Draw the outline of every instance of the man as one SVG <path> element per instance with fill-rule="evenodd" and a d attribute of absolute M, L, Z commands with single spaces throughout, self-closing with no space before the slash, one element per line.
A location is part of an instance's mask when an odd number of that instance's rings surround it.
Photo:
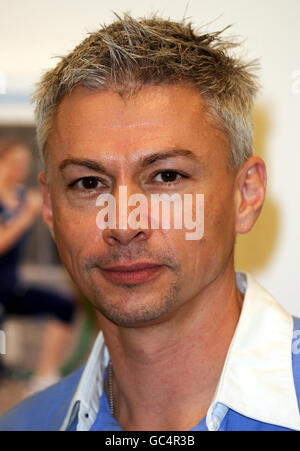
<path fill-rule="evenodd" d="M 300 430 L 299 400 L 300 394 L 300 359 L 293 338 L 300 326 L 248 273 L 234 273 L 234 246 L 236 234 L 248 232 L 253 226 L 263 206 L 266 182 L 265 165 L 260 158 L 252 155 L 251 107 L 258 86 L 251 66 L 229 55 L 228 50 L 233 44 L 222 40 L 220 33 L 196 34 L 189 25 L 156 18 L 136 20 L 127 15 L 87 38 L 43 78 L 35 95 L 38 139 L 45 163 L 45 171 L 39 174 L 43 195 L 43 218 L 54 238 L 63 262 L 77 285 L 97 309 L 102 331 L 99 335 L 86 365 L 57 385 L 26 401 L 2 417 L 1 430 Z M 200 239 L 187 239 L 188 220 L 180 228 L 163 226 L 161 218 L 148 207 L 154 195 L 174 195 L 184 200 L 191 194 L 193 219 L 198 211 L 197 196 L 204 196 L 203 222 L 204 232 Z M 136 221 L 139 227 L 128 226 L 133 203 L 129 203 L 126 212 L 122 195 L 125 186 L 127 197 L 139 195 L 140 201 L 147 200 Z M 99 221 L 99 207 L 112 198 L 114 202 Z M 119 217 L 108 218 L 112 210 L 119 211 Z M 175 202 L 170 212 L 176 214 Z"/>

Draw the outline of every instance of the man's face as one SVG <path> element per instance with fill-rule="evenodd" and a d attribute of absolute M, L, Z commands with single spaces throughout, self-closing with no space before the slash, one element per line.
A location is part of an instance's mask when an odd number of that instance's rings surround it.
<path fill-rule="evenodd" d="M 232 263 L 232 254 L 235 236 L 235 173 L 228 168 L 229 146 L 228 139 L 206 116 L 202 98 L 195 90 L 180 86 L 157 86 L 143 88 L 136 96 L 123 100 L 119 94 L 109 91 L 93 91 L 79 86 L 69 95 L 65 96 L 58 109 L 52 133 L 48 142 L 47 163 L 49 183 L 44 200 L 44 218 L 53 233 L 62 260 L 75 282 L 90 301 L 108 318 L 120 325 L 138 326 L 164 320 L 190 302 L 196 301 L 204 290 L 222 273 L 227 265 Z M 204 236 L 199 240 L 186 240 L 186 229 L 160 229 L 124 230 L 112 229 L 100 230 L 95 221 L 100 208 L 96 204 L 97 197 L 104 192 L 114 195 L 118 212 L 119 186 L 127 186 L 127 197 L 133 194 L 143 194 L 150 201 L 151 194 L 197 194 L 204 194 Z M 130 274 L 112 267 L 119 265 L 127 266 L 138 263 L 158 264 L 156 268 L 134 271 Z M 51 202 L 46 201 L 49 192 Z"/>

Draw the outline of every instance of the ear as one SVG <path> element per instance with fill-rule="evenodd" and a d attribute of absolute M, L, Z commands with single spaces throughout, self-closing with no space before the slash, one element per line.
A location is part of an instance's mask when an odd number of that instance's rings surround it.
<path fill-rule="evenodd" d="M 265 197 L 266 186 L 267 178 L 265 165 L 262 159 L 258 157 L 250 157 L 238 172 L 236 179 L 236 202 L 235 206 L 236 210 L 236 233 L 246 233 L 252 229 L 259 215 L 263 205 Z"/>
<path fill-rule="evenodd" d="M 42 210 L 42 215 L 43 219 L 49 230 L 51 234 L 53 239 L 54 239 L 53 225 L 53 215 L 52 206 L 49 188 L 47 180 L 46 172 L 44 171 L 40 173 L 38 177 L 41 189 L 43 201 Z"/>

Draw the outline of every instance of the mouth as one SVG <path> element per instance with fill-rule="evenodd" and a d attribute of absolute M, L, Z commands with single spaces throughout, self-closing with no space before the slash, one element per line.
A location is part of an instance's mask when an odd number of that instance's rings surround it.
<path fill-rule="evenodd" d="M 117 283 L 121 284 L 132 285 L 144 283 L 152 279 L 158 275 L 163 269 L 165 265 L 160 265 L 152 263 L 137 263 L 139 264 L 127 265 L 118 265 L 103 269 L 103 267 L 101 270 L 104 276 L 111 281 Z"/>

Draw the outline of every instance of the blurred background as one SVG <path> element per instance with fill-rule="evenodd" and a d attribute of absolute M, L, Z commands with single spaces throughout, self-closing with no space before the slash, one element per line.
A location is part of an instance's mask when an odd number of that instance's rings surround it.
<path fill-rule="evenodd" d="M 236 251 L 236 267 L 253 273 L 259 282 L 276 297 L 281 304 L 292 314 L 300 317 L 300 301 L 298 291 L 300 248 L 299 170 L 300 166 L 300 32 L 299 22 L 300 6 L 299 0 L 248 0 L 174 1 L 160 0 L 158 9 L 156 2 L 148 0 L 141 2 L 134 0 L 45 0 L 41 2 L 37 0 L 0 0 L 0 137 L 7 134 L 17 136 L 32 150 L 33 158 L 27 183 L 29 187 L 37 187 L 37 174 L 41 168 L 35 140 L 35 131 L 33 119 L 33 106 L 30 102 L 30 96 L 36 83 L 45 70 L 57 64 L 57 56 L 66 54 L 90 32 L 94 31 L 101 24 L 113 21 L 113 11 L 120 13 L 126 11 L 137 17 L 156 12 L 166 18 L 181 19 L 185 16 L 197 26 L 203 26 L 212 31 L 219 30 L 232 23 L 232 28 L 224 34 L 240 36 L 243 42 L 242 50 L 237 51 L 247 59 L 259 58 L 261 66 L 259 73 L 262 89 L 257 99 L 254 115 L 255 141 L 255 153 L 266 161 L 268 173 L 268 190 L 264 208 L 256 226 L 249 234 L 238 237 Z M 73 298 L 76 307 L 70 333 L 71 337 L 59 372 L 64 375 L 79 365 L 85 359 L 97 330 L 97 324 L 87 303 L 75 289 L 61 265 L 54 244 L 39 215 L 31 229 L 22 257 L 20 272 L 22 279 L 27 282 L 53 287 Z M 45 328 L 45 319 L 10 315 L 1 327 L 6 333 L 6 354 L 2 358 L 5 367 L 14 369 L 0 380 L 0 413 L 26 395 L 27 384 L 35 370 L 41 351 L 42 336 Z"/>

